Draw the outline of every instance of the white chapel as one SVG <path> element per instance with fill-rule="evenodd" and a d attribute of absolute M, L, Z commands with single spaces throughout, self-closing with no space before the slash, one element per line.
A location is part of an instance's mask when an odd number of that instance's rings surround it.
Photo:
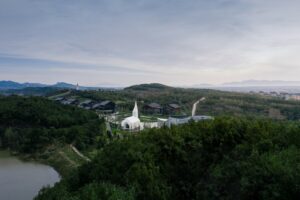
<path fill-rule="evenodd" d="M 138 109 L 137 102 L 135 102 L 135 104 L 134 108 L 132 112 L 132 116 L 125 118 L 121 123 L 121 125 L 124 130 L 139 130 L 141 126 L 141 124 L 140 120 L 138 116 Z"/>

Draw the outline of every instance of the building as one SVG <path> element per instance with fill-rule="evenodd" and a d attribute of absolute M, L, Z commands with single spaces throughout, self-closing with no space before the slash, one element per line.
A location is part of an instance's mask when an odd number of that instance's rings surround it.
<path fill-rule="evenodd" d="M 179 117 L 170 117 L 167 119 L 158 119 L 158 126 L 160 126 L 160 127 L 165 125 L 169 127 L 170 127 L 173 125 L 178 125 L 187 123 L 191 121 L 196 121 L 196 122 L 204 120 L 210 120 L 214 119 L 214 118 L 210 116 L 200 115 L 196 115 L 196 113 L 197 107 L 199 103 L 204 101 L 206 100 L 205 98 L 201 98 L 201 99 L 197 101 L 193 104 L 191 116 Z"/>
<path fill-rule="evenodd" d="M 116 104 L 114 102 L 110 101 L 106 100 L 108 101 L 102 101 L 100 104 L 100 109 L 104 111 L 111 112 L 111 113 L 115 112 L 115 110 Z"/>
<path fill-rule="evenodd" d="M 286 95 L 285 99 L 288 100 L 300 101 L 300 95 L 298 94 L 288 94 L 290 95 Z"/>
<path fill-rule="evenodd" d="M 157 103 L 149 103 L 151 104 L 146 104 L 143 109 L 145 113 L 152 114 L 161 114 L 163 113 L 163 109 L 161 105 Z"/>
<path fill-rule="evenodd" d="M 206 120 L 210 120 L 214 119 L 214 118 L 210 116 L 205 116 L 200 115 L 196 116 L 192 116 L 180 118 L 176 118 L 170 117 L 163 123 L 167 126 L 170 127 L 173 125 L 178 125 L 187 123 L 191 121 L 195 121 L 196 122 Z"/>
<path fill-rule="evenodd" d="M 125 118 L 121 123 L 122 129 L 127 130 L 133 131 L 137 131 L 140 130 L 141 126 L 141 123 L 139 118 L 138 111 L 137 103 L 135 101 L 135 104 L 134 108 L 132 112 L 132 116 Z"/>
<path fill-rule="evenodd" d="M 88 99 L 86 100 L 85 100 L 78 104 L 80 105 L 77 105 L 81 108 L 88 110 L 91 110 L 92 108 L 93 101 L 89 99 Z"/>
<path fill-rule="evenodd" d="M 93 110 L 97 110 L 100 109 L 101 105 L 101 103 L 96 103 L 91 106 L 91 107 Z"/>
<path fill-rule="evenodd" d="M 165 107 L 165 111 L 164 109 L 165 114 L 171 115 L 175 114 L 180 113 L 181 107 L 177 104 L 171 103 L 173 104 L 167 104 Z"/>
<path fill-rule="evenodd" d="M 107 113 L 114 113 L 115 111 L 115 106 L 116 106 L 114 102 L 106 100 L 107 101 L 103 101 L 99 103 L 94 104 L 92 107 L 92 109 L 100 111 Z"/>
<path fill-rule="evenodd" d="M 55 101 L 60 102 L 66 99 L 63 97 L 58 97 L 53 100 Z"/>
<path fill-rule="evenodd" d="M 69 98 L 71 99 L 66 99 L 60 102 L 63 104 L 66 105 L 74 105 L 78 103 L 78 100 L 74 98 Z"/>
<path fill-rule="evenodd" d="M 92 100 L 88 99 L 83 101 L 79 104 L 79 108 L 80 107 L 90 106 L 92 104 Z"/>

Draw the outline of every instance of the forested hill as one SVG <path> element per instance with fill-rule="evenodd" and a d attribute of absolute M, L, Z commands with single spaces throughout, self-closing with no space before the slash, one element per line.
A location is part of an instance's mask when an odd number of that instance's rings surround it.
<path fill-rule="evenodd" d="M 124 90 L 132 90 L 143 91 L 160 90 L 160 91 L 163 90 L 173 89 L 172 87 L 168 86 L 158 83 L 151 83 L 149 84 L 145 84 L 135 85 L 128 87 L 124 88 Z"/>
<path fill-rule="evenodd" d="M 300 125 L 295 122 L 275 122 L 267 120 L 228 118 L 216 118 L 215 120 L 186 124 L 182 126 L 177 126 L 170 128 L 154 129 L 140 133 L 121 140 L 115 140 L 101 150 L 96 158 L 79 168 L 72 176 L 68 177 L 51 189 L 44 189 L 36 200 L 67 200 L 71 199 L 108 200 L 131 200 L 135 199 L 156 200 L 208 199 L 212 200 L 223 199 L 267 200 L 271 199 L 290 200 L 299 199 L 300 171 L 299 165 L 300 161 L 299 153 L 300 149 Z"/>
<path fill-rule="evenodd" d="M 66 91 L 68 89 L 63 88 L 53 87 L 25 87 L 27 88 L 18 89 L 14 89 L 0 90 L 0 94 L 8 96 L 11 95 L 29 96 L 50 96 L 56 93 L 61 93 Z"/>
<path fill-rule="evenodd" d="M 33 153 L 46 147 L 54 142 L 60 141 L 59 142 L 71 144 L 72 143 L 79 148 L 83 148 L 88 145 L 95 143 L 95 137 L 100 134 L 101 123 L 96 114 L 92 112 L 83 110 L 72 106 L 64 106 L 58 103 L 39 97 L 33 97 L 27 98 L 15 96 L 11 96 L 9 97 L 0 97 L 0 138 L 2 147 L 8 147 L 17 152 Z"/>
<path fill-rule="evenodd" d="M 142 108 L 147 104 L 154 102 L 164 106 L 171 103 L 178 104 L 181 108 L 181 115 L 190 115 L 193 103 L 202 97 L 206 97 L 206 100 L 198 105 L 197 114 L 202 115 L 220 116 L 224 115 L 237 116 L 251 116 L 276 119 L 300 120 L 300 103 L 296 101 L 287 101 L 282 99 L 251 94 L 232 92 L 228 92 L 206 89 L 198 89 L 176 88 L 158 84 L 143 84 L 129 87 L 122 90 L 106 91 L 74 91 L 68 96 L 76 96 L 98 100 L 110 100 L 116 102 L 119 111 L 130 112 L 135 101 L 137 101 L 142 115 L 143 113 Z"/>

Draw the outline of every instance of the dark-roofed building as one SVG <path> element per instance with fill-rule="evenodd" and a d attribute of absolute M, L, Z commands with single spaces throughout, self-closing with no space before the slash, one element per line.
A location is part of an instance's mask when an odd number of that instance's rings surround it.
<path fill-rule="evenodd" d="M 94 104 L 92 107 L 92 109 L 105 112 L 106 113 L 111 113 L 115 112 L 115 103 L 111 101 L 105 100 L 107 101 L 103 101 L 99 103 Z"/>
<path fill-rule="evenodd" d="M 58 97 L 53 100 L 58 101 L 60 102 L 64 100 L 66 98 L 62 97 Z"/>
<path fill-rule="evenodd" d="M 69 99 L 67 99 L 60 102 L 65 105 L 69 105 L 74 104 L 72 105 L 77 104 L 75 103 L 79 101 L 73 98 Z"/>
<path fill-rule="evenodd" d="M 178 104 L 173 103 L 171 104 L 167 104 L 165 107 L 165 114 L 171 115 L 174 114 L 178 114 L 180 112 L 181 108 Z"/>
<path fill-rule="evenodd" d="M 99 109 L 101 105 L 100 103 L 95 103 L 97 104 L 92 105 L 92 109 Z"/>
<path fill-rule="evenodd" d="M 92 108 L 93 101 L 89 99 L 87 100 L 86 100 L 80 103 L 79 106 L 81 108 L 83 108 L 87 110 L 93 109 Z"/>
<path fill-rule="evenodd" d="M 144 109 L 144 112 L 150 114 L 162 114 L 163 110 L 162 106 L 160 104 L 156 103 L 149 103 L 151 104 L 146 104 L 143 109 Z"/>
<path fill-rule="evenodd" d="M 84 106 L 88 105 L 92 103 L 92 100 L 88 99 L 89 100 L 86 100 L 80 103 L 80 105 Z"/>

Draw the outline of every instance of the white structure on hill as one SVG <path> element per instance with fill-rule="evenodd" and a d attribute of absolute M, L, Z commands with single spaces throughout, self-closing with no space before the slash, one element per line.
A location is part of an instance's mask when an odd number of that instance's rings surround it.
<path fill-rule="evenodd" d="M 125 118 L 121 123 L 121 125 L 124 130 L 140 130 L 141 126 L 141 124 L 140 120 L 138 116 L 138 111 L 137 102 L 135 102 L 135 104 L 134 108 L 132 112 L 132 116 L 130 117 Z"/>
<path fill-rule="evenodd" d="M 132 116 L 138 118 L 139 118 L 138 113 L 138 108 L 137 103 L 135 100 L 135 104 L 134 108 L 132 112 Z"/>
<path fill-rule="evenodd" d="M 200 102 L 201 100 L 201 102 L 204 101 L 205 101 L 205 97 L 202 98 L 194 103 L 193 105 L 192 112 L 192 117 L 194 117 L 195 116 L 197 107 Z"/>
<path fill-rule="evenodd" d="M 199 103 L 206 100 L 205 98 L 201 98 L 200 100 L 196 101 L 193 105 L 192 111 L 192 115 L 187 117 L 176 118 L 174 117 L 170 117 L 167 119 L 158 119 L 159 124 L 162 125 L 167 125 L 169 128 L 172 125 L 176 125 L 183 124 L 187 123 L 192 120 L 198 122 L 196 121 L 209 120 L 215 119 L 214 118 L 210 116 L 200 115 L 196 115 L 196 113 L 197 107 Z"/>

